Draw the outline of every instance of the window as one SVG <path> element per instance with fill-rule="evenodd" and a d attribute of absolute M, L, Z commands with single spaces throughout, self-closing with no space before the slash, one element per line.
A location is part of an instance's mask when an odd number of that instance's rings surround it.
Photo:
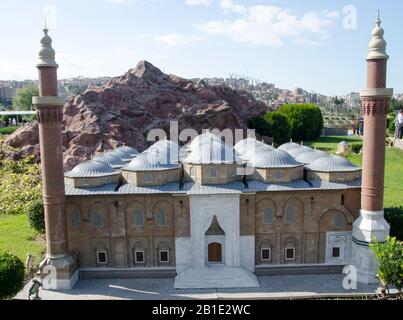
<path fill-rule="evenodd" d="M 295 208 L 290 206 L 290 207 L 287 208 L 286 211 L 285 223 L 287 224 L 291 224 L 295 223 Z"/>
<path fill-rule="evenodd" d="M 169 252 L 166 250 L 163 250 L 159 251 L 159 261 L 163 263 L 165 263 L 169 262 Z"/>
<path fill-rule="evenodd" d="M 160 210 L 156 212 L 156 222 L 157 226 L 165 226 L 166 222 L 166 217 L 165 210 L 161 208 Z"/>
<path fill-rule="evenodd" d="M 105 251 L 98 251 L 97 254 L 97 260 L 98 264 L 106 264 L 107 262 L 107 252 Z"/>
<path fill-rule="evenodd" d="M 93 225 L 97 228 L 102 228 L 103 226 L 103 218 L 102 213 L 95 211 L 97 212 L 93 212 L 92 219 L 93 217 Z"/>
<path fill-rule="evenodd" d="M 283 172 L 281 171 L 276 171 L 274 176 L 276 180 L 277 179 L 279 180 L 283 179 Z"/>
<path fill-rule="evenodd" d="M 216 178 L 218 175 L 217 168 L 210 168 L 210 177 L 212 178 Z"/>
<path fill-rule="evenodd" d="M 334 218 L 334 226 L 337 228 L 342 228 L 344 224 L 344 219 L 341 214 L 336 214 L 336 216 Z"/>
<path fill-rule="evenodd" d="M 134 213 L 134 223 L 135 227 L 140 227 L 140 228 L 144 227 L 144 214 L 140 210 L 136 210 Z"/>
<path fill-rule="evenodd" d="M 72 227 L 77 229 L 80 228 L 80 216 L 78 212 L 75 211 L 71 213 L 71 223 Z"/>
<path fill-rule="evenodd" d="M 195 167 L 191 167 L 190 170 L 190 176 L 192 177 L 196 177 L 196 168 Z"/>
<path fill-rule="evenodd" d="M 150 173 L 148 173 L 144 175 L 144 183 L 148 184 L 149 183 L 153 183 L 153 175 Z"/>
<path fill-rule="evenodd" d="M 293 247 L 289 247 L 285 249 L 285 260 L 295 260 L 295 248 Z"/>
<path fill-rule="evenodd" d="M 339 257 L 340 257 L 340 249 L 339 247 L 336 247 L 332 248 L 332 257 L 336 258 Z"/>
<path fill-rule="evenodd" d="M 343 195 L 341 195 L 341 206 L 344 206 L 345 204 L 345 196 Z"/>
<path fill-rule="evenodd" d="M 145 261 L 145 255 L 144 251 L 135 251 L 135 262 L 138 263 L 144 263 Z"/>
<path fill-rule="evenodd" d="M 264 224 L 272 224 L 273 222 L 273 212 L 271 208 L 266 208 L 264 211 Z"/>
<path fill-rule="evenodd" d="M 262 248 L 261 251 L 261 260 L 263 261 L 267 261 L 271 260 L 271 248 Z"/>

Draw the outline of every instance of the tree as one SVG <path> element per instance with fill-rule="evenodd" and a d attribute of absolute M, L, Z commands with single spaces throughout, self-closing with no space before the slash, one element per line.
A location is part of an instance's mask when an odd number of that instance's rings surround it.
<path fill-rule="evenodd" d="M 0 252 L 0 300 L 5 299 L 9 299 L 13 297 L 22 289 L 25 276 L 25 268 L 23 262 L 17 257 L 8 253 L 4 253 Z"/>
<path fill-rule="evenodd" d="M 395 112 L 401 110 L 399 109 L 403 109 L 403 100 L 399 100 L 395 98 L 392 98 L 390 102 L 390 106 L 389 108 L 390 112 Z"/>
<path fill-rule="evenodd" d="M 291 137 L 291 127 L 287 117 L 279 112 L 268 112 L 264 117 L 266 124 L 266 128 L 267 136 L 272 137 L 274 142 L 278 145 L 282 144 L 289 141 Z"/>
<path fill-rule="evenodd" d="M 255 116 L 247 120 L 248 124 L 248 127 L 251 129 L 255 129 L 257 133 L 261 135 L 268 136 L 267 127 L 266 121 L 265 120 L 263 116 Z"/>
<path fill-rule="evenodd" d="M 386 241 L 383 244 L 376 239 L 370 246 L 375 255 L 375 257 L 378 263 L 378 276 L 381 284 L 387 288 L 391 285 L 396 287 L 400 293 L 403 286 L 403 243 L 392 237 L 387 237 Z"/>
<path fill-rule="evenodd" d="M 323 117 L 322 113 L 320 109 L 317 105 L 313 104 L 287 104 L 289 105 L 284 105 L 278 109 L 278 112 L 286 116 L 288 120 L 291 127 L 291 136 L 293 140 L 298 141 L 306 141 L 313 140 L 317 139 L 321 135 L 323 127 Z"/>
<path fill-rule="evenodd" d="M 44 208 L 42 200 L 36 200 L 31 203 L 31 207 L 29 209 L 29 225 L 38 232 L 44 235 L 45 231 Z"/>
<path fill-rule="evenodd" d="M 37 86 L 32 84 L 31 84 L 21 88 L 17 89 L 15 97 L 13 99 L 13 106 L 14 110 L 31 110 L 32 102 L 32 97 L 34 96 L 38 96 L 39 94 L 39 90 Z"/>

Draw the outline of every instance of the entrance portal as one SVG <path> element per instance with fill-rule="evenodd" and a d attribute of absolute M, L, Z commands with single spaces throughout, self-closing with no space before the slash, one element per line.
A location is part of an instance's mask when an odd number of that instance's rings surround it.
<path fill-rule="evenodd" d="M 208 262 L 217 263 L 223 262 L 222 261 L 222 245 L 219 243 L 213 242 L 215 243 L 210 243 L 208 246 Z"/>

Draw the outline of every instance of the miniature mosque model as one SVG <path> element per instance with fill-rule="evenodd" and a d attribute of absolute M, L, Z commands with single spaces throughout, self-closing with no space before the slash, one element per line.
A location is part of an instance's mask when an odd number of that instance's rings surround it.
<path fill-rule="evenodd" d="M 368 59 L 368 89 L 361 92 L 365 125 L 363 170 L 346 159 L 291 142 L 275 148 L 250 137 L 237 142 L 234 147 L 226 143 L 221 137 L 210 132 L 203 133 L 184 146 L 163 138 L 141 153 L 129 146 L 123 146 L 78 164 L 74 169 L 64 174 L 61 129 L 64 101 L 57 96 L 57 66 L 51 39 L 46 28 L 38 63 L 41 95 L 33 98 L 39 121 L 47 244 L 47 255 L 41 265 L 42 279 L 46 279 L 49 267 L 55 269 L 53 282 L 44 282 L 46 289 L 72 289 L 79 278 L 175 277 L 175 288 L 259 287 L 257 275 L 316 273 L 341 273 L 344 265 L 355 265 L 359 282 L 371 283 L 375 281 L 376 265 L 368 245 L 376 237 L 383 242 L 390 229 L 383 216 L 383 183 L 385 154 L 384 143 L 386 116 L 392 89 L 386 89 L 386 43 L 379 18 L 372 35 Z"/>

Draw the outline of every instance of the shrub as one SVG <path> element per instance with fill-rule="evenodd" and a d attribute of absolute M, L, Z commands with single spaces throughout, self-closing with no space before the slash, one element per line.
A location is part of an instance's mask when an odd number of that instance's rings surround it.
<path fill-rule="evenodd" d="M 403 207 L 394 207 L 390 208 L 385 208 L 384 212 L 386 221 L 390 224 L 391 229 L 390 230 L 390 236 L 395 237 L 399 240 L 403 242 Z"/>
<path fill-rule="evenodd" d="M 291 136 L 291 128 L 287 117 L 279 112 L 267 112 L 264 116 L 260 116 L 254 117 L 248 120 L 248 124 L 249 128 L 254 129 L 261 135 L 272 137 L 274 142 L 279 145 L 290 140 Z"/>
<path fill-rule="evenodd" d="M 359 154 L 363 146 L 362 144 L 351 144 L 350 147 L 351 151 L 356 154 Z"/>
<path fill-rule="evenodd" d="M 8 160 L 8 159 L 0 161 L 0 175 L 1 179 L 0 196 L 0 214 L 8 214 L 12 215 L 17 214 L 24 214 L 28 215 L 32 202 L 41 199 L 42 186 L 39 167 L 37 164 L 32 164 L 32 158 L 28 158 L 18 161 Z"/>
<path fill-rule="evenodd" d="M 294 141 L 309 141 L 314 140 L 320 137 L 323 127 L 323 118 L 322 113 L 320 109 L 317 105 L 311 104 L 291 104 L 287 105 L 284 105 L 277 110 L 281 113 L 287 117 L 291 127 L 291 135 Z"/>
<path fill-rule="evenodd" d="M 377 240 L 370 244 L 370 246 L 375 255 L 375 257 L 378 263 L 378 275 L 379 279 L 383 286 L 387 288 L 391 285 L 396 287 L 400 293 L 403 286 L 403 242 L 399 241 L 393 237 L 387 237 L 386 241 L 382 243 Z"/>
<path fill-rule="evenodd" d="M 23 262 L 17 257 L 13 255 L 6 253 L 0 253 L 0 300 L 4 299 L 8 299 L 13 297 L 22 289 L 25 276 L 25 268 Z"/>
<path fill-rule="evenodd" d="M 15 132 L 18 128 L 19 127 L 13 126 L 9 127 L 6 127 L 0 128 L 0 134 L 5 135 L 9 135 Z"/>
<path fill-rule="evenodd" d="M 38 200 L 32 202 L 29 211 L 29 225 L 38 232 L 44 234 L 45 230 L 44 209 L 42 201 Z"/>

